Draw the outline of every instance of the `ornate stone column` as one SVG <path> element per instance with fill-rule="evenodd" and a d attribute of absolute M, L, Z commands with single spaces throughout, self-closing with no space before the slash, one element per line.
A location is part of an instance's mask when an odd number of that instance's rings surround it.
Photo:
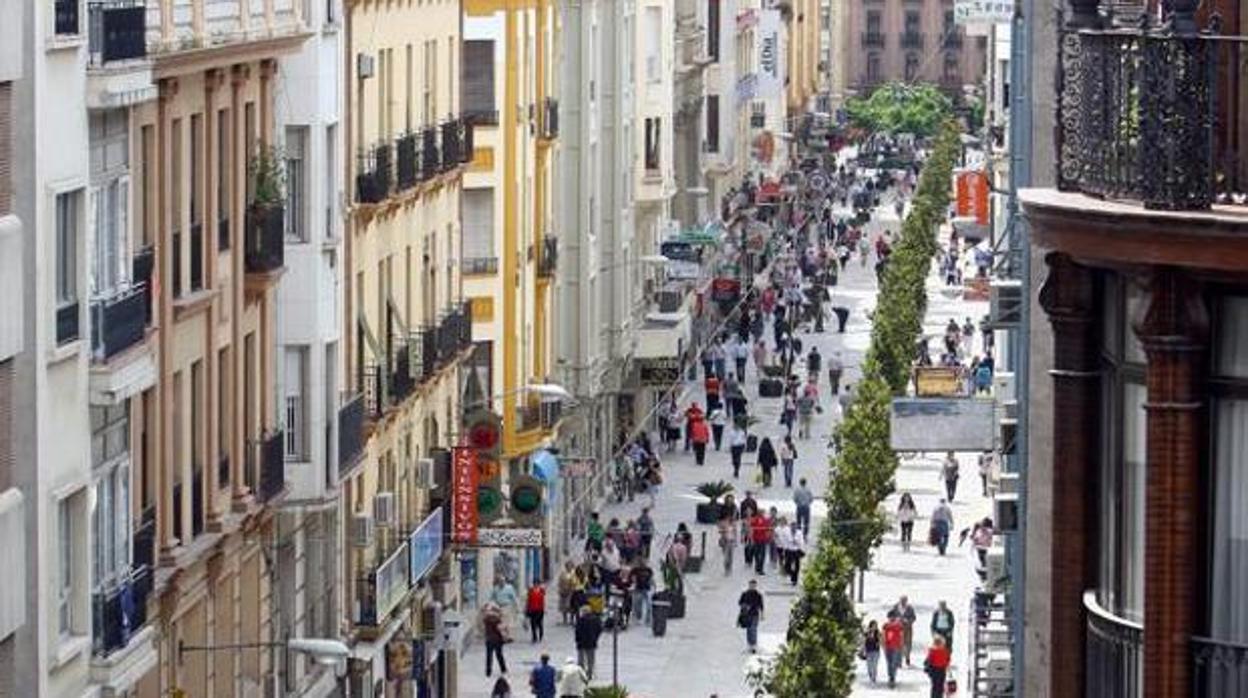
<path fill-rule="evenodd" d="M 1049 371 L 1053 381 L 1053 441 L 1051 629 L 1050 694 L 1054 696 L 1081 696 L 1084 689 L 1084 667 L 1085 621 L 1082 600 L 1083 593 L 1093 582 L 1092 546 L 1096 529 L 1093 501 L 1099 460 L 1100 394 L 1099 340 L 1096 321 L 1098 317 L 1094 273 L 1062 253 L 1051 253 L 1045 257 L 1050 271 L 1038 297 L 1053 328 L 1053 368 Z"/>
<path fill-rule="evenodd" d="M 1145 519 L 1144 612 L 1144 698 L 1182 698 L 1191 694 L 1190 638 L 1196 629 L 1199 586 L 1197 568 L 1201 539 L 1201 452 L 1204 441 L 1205 359 L 1208 346 L 1209 319 L 1199 285 L 1176 269 L 1157 269 L 1151 282 L 1151 299 L 1143 317 L 1136 320 L 1134 329 L 1147 355 L 1147 466 Z"/>

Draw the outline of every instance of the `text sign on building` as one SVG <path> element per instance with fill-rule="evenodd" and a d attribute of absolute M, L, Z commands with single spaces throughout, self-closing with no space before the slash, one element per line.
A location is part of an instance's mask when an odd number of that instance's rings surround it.
<path fill-rule="evenodd" d="M 543 545 L 544 538 L 542 529 L 526 528 L 484 528 L 479 531 L 476 543 L 478 547 L 499 547 L 508 548 L 531 547 L 539 547 Z"/>
<path fill-rule="evenodd" d="M 758 26 L 755 32 L 759 59 L 758 82 L 756 93 L 758 99 L 777 99 L 783 92 L 783 69 L 781 37 L 782 20 L 779 10 L 762 10 L 759 15 Z"/>
<path fill-rule="evenodd" d="M 993 449 L 995 445 L 995 400 L 961 397 L 931 397 L 927 398 L 894 398 L 891 405 L 890 426 L 890 447 L 899 451 L 981 451 Z"/>
<path fill-rule="evenodd" d="M 681 377 L 681 370 L 680 359 L 676 357 L 658 357 L 639 360 L 640 383 L 644 386 L 656 387 L 667 387 L 679 382 Z"/>
<path fill-rule="evenodd" d="M 463 447 L 454 448 L 452 460 L 452 526 L 451 539 L 454 543 L 471 544 L 476 541 L 478 525 L 476 503 L 478 484 L 477 454 L 474 449 Z"/>
<path fill-rule="evenodd" d="M 955 0 L 954 9 L 955 24 L 985 24 L 1008 23 L 1012 21 L 1015 9 L 1012 0 Z"/>
<path fill-rule="evenodd" d="M 432 512 L 415 530 L 409 539 L 410 572 L 409 576 L 413 584 L 420 581 L 438 561 L 443 551 L 443 511 L 441 506 Z"/>
<path fill-rule="evenodd" d="M 956 212 L 959 217 L 973 217 L 978 225 L 985 226 L 989 223 L 989 184 L 987 175 L 981 171 L 964 171 L 957 174 L 956 183 Z"/>

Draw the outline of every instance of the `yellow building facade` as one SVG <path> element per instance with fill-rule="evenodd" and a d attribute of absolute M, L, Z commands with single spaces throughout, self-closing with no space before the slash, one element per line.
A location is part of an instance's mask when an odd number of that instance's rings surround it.
<path fill-rule="evenodd" d="M 460 366 L 471 350 L 471 320 L 461 294 L 460 195 L 463 167 L 470 153 L 471 133 L 460 118 L 461 37 L 459 0 L 359 0 L 346 6 L 346 122 L 349 194 L 344 251 L 344 372 L 348 401 L 360 400 L 364 417 L 359 450 L 340 454 L 341 518 L 344 523 L 344 591 L 353 656 L 349 671 L 352 695 L 373 695 L 374 686 L 385 679 L 387 695 L 407 695 L 411 683 L 388 681 L 385 650 L 430 629 L 422 626 L 423 613 L 434 601 L 429 585 L 419 585 L 409 565 L 409 538 L 433 513 L 434 458 L 458 437 Z"/>
<path fill-rule="evenodd" d="M 820 0 L 789 0 L 786 17 L 788 26 L 787 63 L 788 67 L 786 92 L 789 114 L 800 117 L 820 88 L 820 63 L 823 59 L 820 54 L 820 23 L 821 17 Z"/>

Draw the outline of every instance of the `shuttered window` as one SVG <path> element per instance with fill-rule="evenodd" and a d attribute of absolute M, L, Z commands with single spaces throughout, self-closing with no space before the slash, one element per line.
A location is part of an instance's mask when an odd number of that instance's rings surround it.
<path fill-rule="evenodd" d="M 479 189 L 465 189 L 463 193 L 462 254 L 465 260 L 478 260 L 495 258 L 494 239 L 494 188 L 481 188 Z"/>
<path fill-rule="evenodd" d="M 494 42 L 490 40 L 469 40 L 463 42 L 464 106 L 465 115 L 473 119 L 489 119 L 492 115 L 496 119 L 494 72 Z"/>

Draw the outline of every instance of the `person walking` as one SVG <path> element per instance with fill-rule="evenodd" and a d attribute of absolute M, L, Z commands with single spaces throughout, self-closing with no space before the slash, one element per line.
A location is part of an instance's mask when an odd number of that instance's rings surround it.
<path fill-rule="evenodd" d="M 575 642 L 578 654 L 578 664 L 583 667 L 589 679 L 594 678 L 595 656 L 599 638 L 603 630 L 602 620 L 598 614 L 593 612 L 589 606 L 583 606 L 580 611 L 575 630 Z"/>
<path fill-rule="evenodd" d="M 900 529 L 901 546 L 904 552 L 909 552 L 912 540 L 914 524 L 917 517 L 917 508 L 910 493 L 905 492 L 901 495 L 897 511 L 897 518 Z"/>
<path fill-rule="evenodd" d="M 525 613 L 530 629 L 532 643 L 536 643 L 544 639 L 545 589 L 541 584 L 535 583 L 529 586 L 526 597 Z"/>
<path fill-rule="evenodd" d="M 795 519 L 797 523 L 801 528 L 804 536 L 808 536 L 809 532 L 811 513 L 811 508 L 813 501 L 813 495 L 807 485 L 807 481 L 804 477 L 799 480 L 798 487 L 794 490 L 792 498 L 795 505 L 796 514 Z"/>
<path fill-rule="evenodd" d="M 689 426 L 690 436 L 694 452 L 696 465 L 700 466 L 704 466 L 707 445 L 710 440 L 710 431 L 706 418 L 699 417 L 693 420 Z"/>
<path fill-rule="evenodd" d="M 931 683 L 930 698 L 943 698 L 946 694 L 946 678 L 951 660 L 951 649 L 942 637 L 935 637 L 928 651 L 924 666 Z"/>
<path fill-rule="evenodd" d="M 889 687 L 893 688 L 896 684 L 896 675 L 901 662 L 903 637 L 903 626 L 895 612 L 890 611 L 883 627 L 883 641 Z"/>
<path fill-rule="evenodd" d="M 557 682 L 557 671 L 550 663 L 550 656 L 546 653 L 541 653 L 539 661 L 539 665 L 530 672 L 529 685 L 535 698 L 556 698 Z"/>
<path fill-rule="evenodd" d="M 970 536 L 978 561 L 980 567 L 986 567 L 987 556 L 988 552 L 992 545 L 994 534 L 994 523 L 990 516 L 985 518 L 977 522 L 971 531 Z"/>
<path fill-rule="evenodd" d="M 772 522 L 762 511 L 757 511 L 749 520 L 751 555 L 754 565 L 755 575 L 765 575 L 764 569 L 773 535 L 772 528 Z"/>
<path fill-rule="evenodd" d="M 871 620 L 864 631 L 861 652 L 861 657 L 864 659 L 869 680 L 873 684 L 877 683 L 878 673 L 878 662 L 881 650 L 881 634 L 876 620 Z"/>
<path fill-rule="evenodd" d="M 931 525 L 929 533 L 929 543 L 936 546 L 941 556 L 946 554 L 949 538 L 954 525 L 952 510 L 944 499 L 941 499 L 931 516 Z"/>
<path fill-rule="evenodd" d="M 909 604 L 908 597 L 903 594 L 891 612 L 896 614 L 902 625 L 902 657 L 906 665 L 910 667 L 913 642 L 913 627 L 917 619 L 916 611 L 913 606 Z"/>
<path fill-rule="evenodd" d="M 495 683 L 491 691 L 490 698 L 512 698 L 511 687 L 504 676 L 500 676 Z"/>
<path fill-rule="evenodd" d="M 643 623 L 649 623 L 651 615 L 651 596 L 653 588 L 654 578 L 653 570 L 649 566 L 645 558 L 639 558 L 630 570 L 629 577 L 631 582 L 632 604 L 633 616 Z"/>
<path fill-rule="evenodd" d="M 788 572 L 791 585 L 796 586 L 800 577 L 801 562 L 805 555 L 806 537 L 796 521 L 789 523 L 788 538 Z"/>
<path fill-rule="evenodd" d="M 764 612 L 764 598 L 757 588 L 757 580 L 750 579 L 746 590 L 740 596 L 738 602 L 739 607 L 737 625 L 745 630 L 748 649 L 750 653 L 756 653 L 758 641 L 758 627 Z"/>
<path fill-rule="evenodd" d="M 995 465 L 995 455 L 993 451 L 989 450 L 984 450 L 978 457 L 978 473 L 980 477 L 982 490 L 981 493 L 983 497 L 989 497 L 989 481 L 993 473 Z"/>
<path fill-rule="evenodd" d="M 652 517 L 650 513 L 650 507 L 643 507 L 636 523 L 640 534 L 641 542 L 641 555 L 643 559 L 649 559 L 651 547 L 655 532 L 655 525 Z"/>
<path fill-rule="evenodd" d="M 716 451 L 720 451 L 724 432 L 727 421 L 724 407 L 718 407 L 710 412 L 708 419 L 710 425 L 713 444 Z"/>
<path fill-rule="evenodd" d="M 693 424 L 704 419 L 705 415 L 698 403 L 694 400 L 684 412 L 685 430 L 684 450 L 687 452 L 691 450 L 692 444 L 693 428 Z"/>
<path fill-rule="evenodd" d="M 482 610 L 482 624 L 486 653 L 486 678 L 490 677 L 493 672 L 493 663 L 496 657 L 500 673 L 507 674 L 507 669 L 502 647 L 508 640 L 506 627 L 502 611 L 497 604 L 488 601 Z"/>
<path fill-rule="evenodd" d="M 943 639 L 945 644 L 950 652 L 953 650 L 953 633 L 955 625 L 955 618 L 953 613 L 947 606 L 945 600 L 940 600 L 937 607 L 933 613 L 931 623 L 931 631 L 934 638 L 938 637 Z"/>
<path fill-rule="evenodd" d="M 828 358 L 827 363 L 830 385 L 830 394 L 834 396 L 839 394 L 840 383 L 844 368 L 840 352 L 838 351 Z"/>
<path fill-rule="evenodd" d="M 955 498 L 959 476 L 959 463 L 953 451 L 949 451 L 942 465 L 941 472 L 941 477 L 944 483 L 948 501 L 953 502 Z"/>
<path fill-rule="evenodd" d="M 821 370 L 822 362 L 822 357 L 816 346 L 812 346 L 806 358 L 807 372 L 810 380 L 817 381 Z"/>
<path fill-rule="evenodd" d="M 797 454 L 791 437 L 786 436 L 781 446 L 779 454 L 786 488 L 791 488 Z"/>
<path fill-rule="evenodd" d="M 590 678 L 585 671 L 579 664 L 576 658 L 571 656 L 566 659 L 564 665 L 559 669 L 558 692 L 560 698 L 583 698 L 588 687 Z"/>
<path fill-rule="evenodd" d="M 758 462 L 761 472 L 762 486 L 766 488 L 771 486 L 772 478 L 772 472 L 778 463 L 777 455 L 769 437 L 764 437 L 759 445 L 758 456 Z"/>
<path fill-rule="evenodd" d="M 725 575 L 730 575 L 732 571 L 737 543 L 736 507 L 732 500 L 732 495 L 727 495 L 721 505 L 719 518 L 717 522 L 718 536 L 718 543 L 723 559 L 723 567 Z"/>
<path fill-rule="evenodd" d="M 738 379 L 742 381 L 746 380 L 746 371 L 747 361 L 751 352 L 751 348 L 746 338 L 734 343 L 732 351 L 733 357 L 735 364 L 735 373 Z"/>
<path fill-rule="evenodd" d="M 747 434 L 745 430 L 735 421 L 729 426 L 728 441 L 734 478 L 738 478 L 741 466 L 742 458 L 747 442 Z"/>
<path fill-rule="evenodd" d="M 818 388 L 813 376 L 804 387 L 801 395 L 796 401 L 799 423 L 798 437 L 802 439 L 810 439 L 813 417 L 816 411 L 820 410 Z"/>
<path fill-rule="evenodd" d="M 558 578 L 557 585 L 559 608 L 562 623 L 571 625 L 575 620 L 575 609 L 571 602 L 574 593 L 583 585 L 572 561 L 568 560 L 564 564 L 564 568 Z"/>

